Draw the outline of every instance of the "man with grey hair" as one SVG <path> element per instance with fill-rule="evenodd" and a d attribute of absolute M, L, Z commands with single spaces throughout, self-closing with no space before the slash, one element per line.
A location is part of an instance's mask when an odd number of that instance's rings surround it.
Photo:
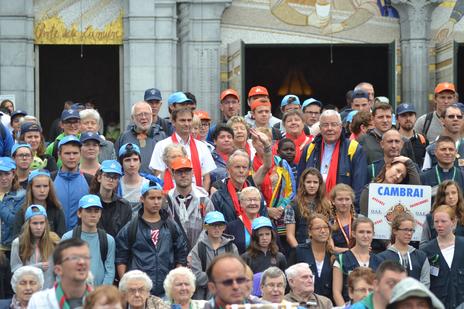
<path fill-rule="evenodd" d="M 356 195 L 355 205 L 359 213 L 358 201 L 362 190 L 367 183 L 367 176 L 366 172 L 367 166 L 366 154 L 356 140 L 352 140 L 346 139 L 342 133 L 342 124 L 340 114 L 333 110 L 325 110 L 321 115 L 319 124 L 321 133 L 315 137 L 313 141 L 303 149 L 298 166 L 298 180 L 306 168 L 312 167 L 318 169 L 321 173 L 326 184 L 326 190 L 328 194 L 334 186 L 339 183 L 343 183 L 352 187 Z"/>
<path fill-rule="evenodd" d="M 298 303 L 303 307 L 313 309 L 328 309 L 333 307 L 331 300 L 324 296 L 318 295 L 314 293 L 314 276 L 308 264 L 306 263 L 298 263 L 291 266 L 285 270 L 291 291 L 285 295 L 284 299 L 290 302 L 294 302 Z"/>
<path fill-rule="evenodd" d="M 119 283 L 119 291 L 122 293 L 128 304 L 128 308 L 150 308 L 167 309 L 171 307 L 167 304 L 160 298 L 153 295 L 150 295 L 150 291 L 153 285 L 152 281 L 148 275 L 144 272 L 139 270 L 133 270 L 124 274 Z"/>
<path fill-rule="evenodd" d="M 157 142 L 166 138 L 165 134 L 157 124 L 153 124 L 152 119 L 152 111 L 150 105 L 143 101 L 133 104 L 131 111 L 131 118 L 133 123 L 128 128 L 118 139 L 115 143 L 115 149 L 119 149 L 124 144 L 129 143 L 138 145 L 141 151 L 141 172 L 151 174 L 151 170 L 149 168 L 150 159 L 154 148 Z"/>
<path fill-rule="evenodd" d="M 266 303 L 278 303 L 287 302 L 284 300 L 286 285 L 286 277 L 283 271 L 277 267 L 271 266 L 263 272 L 261 276 L 260 287 L 262 294 L 261 302 Z"/>
<path fill-rule="evenodd" d="M 272 165 L 272 161 L 271 140 L 267 135 L 251 128 L 250 132 L 264 145 L 264 152 L 263 165 L 253 174 L 249 175 L 250 167 L 250 159 L 247 152 L 241 150 L 237 150 L 230 155 L 227 162 L 227 169 L 228 177 L 222 180 L 216 181 L 211 189 L 211 200 L 217 211 L 221 212 L 224 216 L 227 222 L 231 222 L 238 218 L 240 214 L 240 207 L 238 198 L 238 194 L 243 188 L 251 186 L 260 187 L 265 177 Z M 263 201 L 261 201 L 260 215 L 268 215 Z"/>

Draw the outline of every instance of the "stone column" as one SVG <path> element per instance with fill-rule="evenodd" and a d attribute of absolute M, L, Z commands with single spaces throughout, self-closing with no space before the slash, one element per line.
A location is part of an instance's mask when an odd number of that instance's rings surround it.
<path fill-rule="evenodd" d="M 33 30 L 33 0 L 20 1 L 0 0 L 0 94 L 11 94 L 15 95 L 16 107 L 23 109 L 32 114 L 36 113 L 34 101 L 34 53 Z"/>
<path fill-rule="evenodd" d="M 179 90 L 192 92 L 197 97 L 198 105 L 198 109 L 207 110 L 213 118 L 219 117 L 218 107 L 221 79 L 220 81 L 221 25 L 221 19 L 225 8 L 229 6 L 232 0 L 192 0 L 179 3 L 179 30 L 178 30 L 180 42 L 180 60 L 181 86 Z"/>
<path fill-rule="evenodd" d="M 130 112 L 132 104 L 143 99 L 144 90 L 155 87 L 161 91 L 164 103 L 160 112 L 161 117 L 167 115 L 167 96 L 177 89 L 177 25 L 176 0 L 124 0 L 124 15 L 123 20 L 124 33 L 123 52 L 123 92 L 122 128 L 126 127 L 130 120 Z"/>
<path fill-rule="evenodd" d="M 392 0 L 393 6 L 398 10 L 400 17 L 400 37 L 402 64 L 402 102 L 410 102 L 415 105 L 418 115 L 428 112 L 428 96 L 430 76 L 428 71 L 431 15 L 434 8 L 439 4 L 439 0 Z"/>

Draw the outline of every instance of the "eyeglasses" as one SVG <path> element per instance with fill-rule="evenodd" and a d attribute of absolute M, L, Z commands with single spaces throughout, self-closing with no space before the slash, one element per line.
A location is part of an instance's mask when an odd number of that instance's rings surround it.
<path fill-rule="evenodd" d="M 81 260 L 85 262 L 89 261 L 92 258 L 89 256 L 71 255 L 72 256 L 64 257 L 62 261 L 63 263 L 69 261 L 74 262 L 72 263 L 80 262 Z"/>
<path fill-rule="evenodd" d="M 414 233 L 415 231 L 415 229 L 405 228 L 398 228 L 398 231 L 408 232 L 409 233 Z"/>
<path fill-rule="evenodd" d="M 22 159 L 27 159 L 32 157 L 32 155 L 27 153 L 23 153 L 25 154 L 15 154 L 15 157 L 18 157 Z"/>
<path fill-rule="evenodd" d="M 120 175 L 119 174 L 111 173 L 103 173 L 102 175 L 108 180 L 113 180 L 115 181 L 119 179 L 120 177 Z"/>
<path fill-rule="evenodd" d="M 225 226 L 225 223 L 212 223 L 207 225 L 210 227 L 213 228 L 220 228 Z"/>
<path fill-rule="evenodd" d="M 261 199 L 259 198 L 245 198 L 241 200 L 244 202 L 256 202 L 256 203 L 261 201 Z"/>
<path fill-rule="evenodd" d="M 209 127 L 210 125 L 210 123 L 208 122 L 201 122 L 200 127 Z"/>
<path fill-rule="evenodd" d="M 231 286 L 235 283 L 239 285 L 246 283 L 249 280 L 245 277 L 237 277 L 239 278 L 231 279 L 225 279 L 227 280 L 216 282 L 215 280 L 215 283 L 219 283 L 225 286 Z"/>
<path fill-rule="evenodd" d="M 325 128 L 333 127 L 335 128 L 340 126 L 342 124 L 337 122 L 333 122 L 331 123 L 320 123 L 320 127 Z"/>
<path fill-rule="evenodd" d="M 80 120 L 79 119 L 75 119 L 73 120 L 68 120 L 61 122 L 65 125 L 70 125 L 79 124 L 80 122 Z"/>
<path fill-rule="evenodd" d="M 320 112 L 305 111 L 304 114 L 308 114 L 311 115 L 316 116 L 320 114 Z"/>
<path fill-rule="evenodd" d="M 276 283 L 278 284 L 272 283 L 267 283 L 269 284 L 264 284 L 265 287 L 272 289 L 280 289 L 284 288 L 284 284 L 282 283 Z"/>
<path fill-rule="evenodd" d="M 174 174 L 179 175 L 186 175 L 191 173 L 192 171 L 192 169 L 191 169 L 185 168 L 187 169 L 182 169 L 174 170 Z"/>
<path fill-rule="evenodd" d="M 127 291 L 128 293 L 133 294 L 142 294 L 148 291 L 147 290 L 145 287 L 140 287 L 138 288 L 128 288 Z"/>
<path fill-rule="evenodd" d="M 310 229 L 312 230 L 320 232 L 324 231 L 328 231 L 330 228 L 329 226 L 321 226 L 317 227 L 314 227 Z"/>
<path fill-rule="evenodd" d="M 463 115 L 446 115 L 446 118 L 451 119 L 463 119 Z"/>
<path fill-rule="evenodd" d="M 371 292 L 374 290 L 371 288 L 356 288 L 358 289 L 353 289 L 353 291 L 357 293 L 361 293 L 366 294 Z"/>
<path fill-rule="evenodd" d="M 135 114 L 135 117 L 138 118 L 148 118 L 152 115 L 151 114 L 146 112 L 142 112 L 142 113 Z"/>

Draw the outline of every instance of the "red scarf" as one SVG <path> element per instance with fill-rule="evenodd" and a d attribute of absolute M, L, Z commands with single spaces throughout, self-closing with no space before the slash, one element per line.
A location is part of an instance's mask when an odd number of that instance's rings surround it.
<path fill-rule="evenodd" d="M 272 161 L 272 166 L 268 173 L 267 172 L 260 187 L 261 191 L 266 202 L 269 208 L 270 204 L 272 197 L 272 190 L 273 192 L 272 184 L 270 176 L 275 166 L 275 163 L 273 158 Z M 257 172 L 259 168 L 263 165 L 263 161 L 262 160 L 258 155 L 259 154 L 255 154 L 253 161 L 253 169 L 255 173 Z"/>
<path fill-rule="evenodd" d="M 190 143 L 189 141 L 190 149 L 191 159 L 193 167 L 193 170 L 195 177 L 196 186 L 202 186 L 202 174 L 198 151 L 195 142 L 194 138 L 190 135 Z M 177 139 L 176 133 L 173 133 L 171 137 L 172 141 L 176 144 L 178 144 L 179 143 Z"/>
<path fill-rule="evenodd" d="M 224 162 L 227 162 L 228 160 L 229 155 L 228 155 L 225 153 L 223 153 L 219 151 L 216 149 L 216 153 L 222 158 Z"/>
<path fill-rule="evenodd" d="M 336 185 L 337 181 L 337 175 L 338 167 L 339 155 L 340 141 L 339 139 L 335 145 L 335 146 L 334 150 L 332 154 L 332 158 L 337 158 L 330 161 L 330 165 L 328 170 L 328 174 L 326 180 L 326 194 L 328 195 L 333 187 Z M 322 158 L 324 151 L 324 144 L 325 146 L 324 139 L 322 140 L 321 149 L 321 157 L 320 159 L 322 163 Z"/>
<path fill-rule="evenodd" d="M 294 142 L 296 147 L 295 151 L 296 150 L 294 162 L 296 164 L 298 164 L 301 156 L 301 153 L 304 147 L 309 144 L 312 140 L 312 136 L 308 136 L 302 131 L 300 135 L 296 138 L 294 138 L 289 134 L 286 135 L 286 137 Z"/>
<path fill-rule="evenodd" d="M 174 184 L 171 173 L 170 172 L 169 168 L 165 170 L 164 177 L 164 181 L 163 190 L 164 192 L 168 192 L 170 189 L 174 188 Z"/>
<path fill-rule="evenodd" d="M 244 213 L 238 218 L 240 218 L 249 234 L 251 237 L 252 231 L 252 223 L 251 221 L 245 213 Z M 258 216 L 259 218 L 259 213 Z"/>
<path fill-rule="evenodd" d="M 231 179 L 228 179 L 226 180 L 227 184 L 227 188 L 228 192 L 231 197 L 236 215 L 238 217 L 244 213 L 239 203 L 238 196 L 235 188 L 233 184 L 232 183 Z M 248 186 L 246 182 L 245 182 L 242 187 L 241 189 L 245 188 Z"/>

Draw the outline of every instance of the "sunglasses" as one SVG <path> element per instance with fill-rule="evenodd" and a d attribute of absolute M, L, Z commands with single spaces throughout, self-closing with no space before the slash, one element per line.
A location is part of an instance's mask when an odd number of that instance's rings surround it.
<path fill-rule="evenodd" d="M 231 279 L 227 279 L 223 281 L 217 282 L 215 283 L 221 283 L 222 285 L 230 287 L 231 286 L 235 283 L 234 282 L 239 285 L 246 283 L 249 280 L 245 277 L 237 277 L 239 278 Z"/>

